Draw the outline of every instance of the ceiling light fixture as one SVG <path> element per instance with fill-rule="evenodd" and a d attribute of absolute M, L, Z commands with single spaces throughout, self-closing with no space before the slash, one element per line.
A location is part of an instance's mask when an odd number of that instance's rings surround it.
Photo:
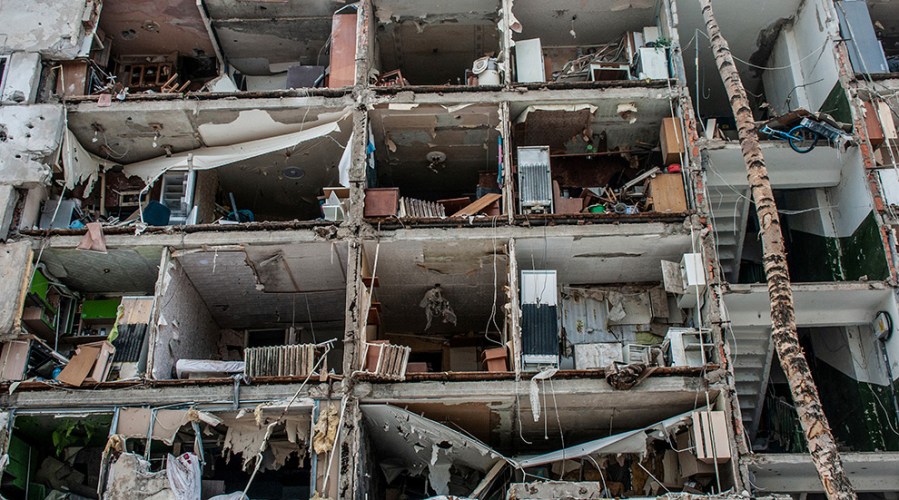
<path fill-rule="evenodd" d="M 305 176 L 305 172 L 302 168 L 294 166 L 283 168 L 281 172 L 284 177 L 290 179 L 294 179 L 294 180 L 303 178 Z"/>

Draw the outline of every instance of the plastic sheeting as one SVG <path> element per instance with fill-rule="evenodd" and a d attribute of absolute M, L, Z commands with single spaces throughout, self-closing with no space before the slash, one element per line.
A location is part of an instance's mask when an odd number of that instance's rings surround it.
<path fill-rule="evenodd" d="M 198 457 L 192 453 L 184 453 L 175 458 L 172 454 L 167 456 L 166 467 L 166 472 L 171 490 L 174 494 L 176 500 L 201 500 L 201 488 L 202 484 L 201 477 L 202 472 L 200 462 Z"/>
<path fill-rule="evenodd" d="M 123 170 L 129 177 L 138 176 L 149 184 L 170 169 L 181 168 L 191 168 L 195 170 L 207 170 L 227 165 L 284 149 L 291 148 L 301 143 L 339 131 L 339 119 L 332 122 L 301 131 L 282 135 L 225 146 L 203 147 L 190 151 L 175 154 L 169 157 L 164 156 L 126 165 Z"/>
<path fill-rule="evenodd" d="M 692 409 L 691 411 L 675 416 L 644 428 L 603 438 L 542 455 L 522 459 L 516 458 L 517 465 L 522 468 L 537 466 L 564 460 L 572 460 L 591 455 L 635 454 L 642 455 L 646 453 L 648 439 L 665 440 L 679 428 L 691 421 Z"/>

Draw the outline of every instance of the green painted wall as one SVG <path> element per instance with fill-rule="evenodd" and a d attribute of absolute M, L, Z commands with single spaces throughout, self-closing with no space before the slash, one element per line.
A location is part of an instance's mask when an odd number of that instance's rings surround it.
<path fill-rule="evenodd" d="M 788 258 L 792 280 L 798 282 L 854 281 L 866 275 L 869 280 L 888 280 L 889 272 L 880 232 L 872 210 L 851 236 L 842 238 L 830 238 L 796 230 L 789 230 L 790 244 Z"/>
<path fill-rule="evenodd" d="M 815 360 L 812 367 L 813 376 L 818 386 L 825 412 L 835 437 L 840 443 L 854 451 L 899 451 L 899 435 L 891 429 L 899 429 L 899 422 L 894 411 L 888 386 L 881 386 L 857 381 L 823 361 Z"/>
<path fill-rule="evenodd" d="M 836 121 L 849 124 L 852 124 L 852 118 L 849 101 L 843 88 L 838 81 L 822 105 L 819 111 L 831 115 Z"/>
<path fill-rule="evenodd" d="M 842 265 L 845 280 L 856 280 L 865 275 L 871 280 L 883 280 L 889 278 L 889 270 L 883 246 L 882 236 L 872 210 L 852 236 L 841 238 L 840 243 L 842 258 Z"/>

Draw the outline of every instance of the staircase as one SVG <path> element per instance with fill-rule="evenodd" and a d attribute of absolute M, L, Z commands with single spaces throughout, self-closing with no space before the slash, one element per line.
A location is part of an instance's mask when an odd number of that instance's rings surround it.
<path fill-rule="evenodd" d="M 744 431 L 750 442 L 755 437 L 759 424 L 765 392 L 768 383 L 773 351 L 773 344 L 770 339 L 770 329 L 762 327 L 744 327 L 734 326 L 732 330 L 733 335 L 727 335 L 727 341 L 730 347 L 733 361 L 737 394 L 741 409 Z"/>
<path fill-rule="evenodd" d="M 723 276 L 728 281 L 734 283 L 738 281 L 740 263 L 750 202 L 748 190 L 740 190 L 725 186 L 710 186 L 709 191 L 710 201 L 718 245 L 719 259 Z"/>

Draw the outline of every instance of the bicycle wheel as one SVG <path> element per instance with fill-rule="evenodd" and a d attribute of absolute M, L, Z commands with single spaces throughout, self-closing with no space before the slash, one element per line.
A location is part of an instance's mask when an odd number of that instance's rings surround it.
<path fill-rule="evenodd" d="M 791 148 L 798 153 L 807 153 L 814 149 L 820 137 L 817 133 L 803 126 L 799 125 L 789 131 L 789 143 Z"/>

